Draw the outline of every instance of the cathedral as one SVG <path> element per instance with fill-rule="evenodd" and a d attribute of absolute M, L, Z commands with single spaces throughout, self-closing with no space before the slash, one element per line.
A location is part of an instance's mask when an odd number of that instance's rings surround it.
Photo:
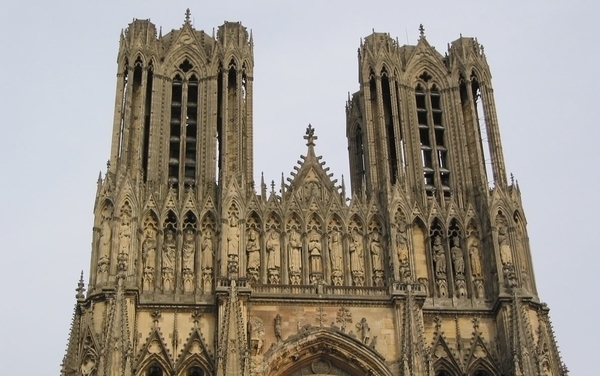
<path fill-rule="evenodd" d="M 304 137 L 306 150 L 287 179 L 277 182 L 253 181 L 253 36 L 240 22 L 226 22 L 210 35 L 193 27 L 188 9 L 182 27 L 164 34 L 150 20 L 135 20 L 120 34 L 116 94 L 111 150 L 106 172 L 99 177 L 95 202 L 89 282 L 79 281 L 71 329 L 61 371 L 62 376 L 221 376 L 238 375 L 291 376 L 311 375 L 369 376 L 556 376 L 569 374 L 560 357 L 547 308 L 538 297 L 519 186 L 506 173 L 489 69 L 483 47 L 473 38 L 460 36 L 441 54 L 427 42 L 422 26 L 417 45 L 402 45 L 388 34 L 375 32 L 361 40 L 358 51 L 359 91 L 349 96 L 345 109 L 351 186 L 335 180 L 317 150 L 318 132 L 309 124 Z"/>

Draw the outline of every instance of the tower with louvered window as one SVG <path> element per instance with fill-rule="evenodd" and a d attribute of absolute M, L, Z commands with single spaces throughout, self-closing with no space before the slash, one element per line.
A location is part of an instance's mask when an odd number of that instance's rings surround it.
<path fill-rule="evenodd" d="M 106 173 L 98 180 L 88 287 L 81 276 L 77 291 L 77 301 L 61 376 L 345 375 L 432 376 L 566 375 L 548 316 L 548 307 L 540 301 L 535 283 L 519 185 L 507 181 L 489 70 L 483 48 L 475 39 L 462 37 L 452 42 L 443 56 L 426 41 L 423 28 L 418 44 L 401 46 L 386 33 L 372 33 L 359 47 L 359 91 L 350 96 L 346 107 L 351 189 L 334 179 L 318 151 L 318 132 L 309 124 L 304 137 L 306 150 L 288 177 L 277 184 L 253 183 L 253 43 L 251 33 L 238 22 L 226 22 L 210 35 L 193 27 L 188 10 L 182 27 L 164 34 L 148 20 L 134 20 L 122 34 L 117 59 L 117 87 L 111 153 Z"/>

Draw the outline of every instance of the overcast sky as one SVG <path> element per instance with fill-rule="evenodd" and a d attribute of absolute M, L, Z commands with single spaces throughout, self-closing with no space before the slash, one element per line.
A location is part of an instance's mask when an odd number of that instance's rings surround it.
<path fill-rule="evenodd" d="M 256 177 L 263 170 L 268 181 L 289 173 L 306 147 L 302 138 L 307 124 L 312 123 L 319 138 L 316 149 L 337 177 L 348 176 L 344 108 L 347 93 L 358 90 L 356 52 L 361 38 L 370 34 L 372 30 L 388 32 L 402 43 L 416 44 L 419 24 L 424 23 L 427 40 L 443 53 L 448 43 L 462 36 L 474 36 L 483 44 L 490 64 L 507 169 L 515 174 L 522 191 L 538 287 L 542 300 L 549 304 L 558 342 L 572 375 L 596 374 L 593 357 L 597 357 L 599 330 L 595 315 L 600 311 L 599 287 L 598 198 L 600 133 L 599 129 L 600 13 L 598 1 L 497 1 L 503 5 L 488 5 L 492 1 L 323 1 L 213 1 L 149 1 L 92 1 L 4 0 L 0 6 L 0 126 L 0 164 L 1 168 L 0 205 L 1 264 L 0 353 L 3 373 L 13 375 L 57 375 L 65 349 L 74 303 L 75 288 L 81 269 L 88 273 L 96 179 L 108 159 L 115 93 L 116 58 L 120 31 L 135 18 L 149 18 L 166 32 L 183 24 L 185 8 L 190 7 L 195 28 L 210 32 L 225 21 L 240 21 L 253 30 L 255 46 L 255 76 L 254 109 Z"/>

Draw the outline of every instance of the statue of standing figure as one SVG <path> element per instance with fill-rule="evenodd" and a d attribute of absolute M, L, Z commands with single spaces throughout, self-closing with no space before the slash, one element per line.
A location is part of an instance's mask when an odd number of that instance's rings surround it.
<path fill-rule="evenodd" d="M 464 275 L 465 268 L 464 261 L 463 251 L 460 247 L 460 241 L 458 237 L 453 237 L 453 245 L 451 248 L 451 255 L 453 262 L 456 275 Z"/>
<path fill-rule="evenodd" d="M 373 271 L 380 271 L 384 270 L 383 267 L 383 262 L 382 258 L 383 254 L 383 248 L 380 241 L 380 236 L 379 229 L 376 227 L 371 235 L 371 239 L 369 249 L 371 254 Z"/>
<path fill-rule="evenodd" d="M 302 241 L 299 233 L 296 229 L 292 229 L 289 233 L 288 237 L 289 260 L 289 264 L 290 280 L 291 284 L 300 284 L 300 275 L 302 268 Z"/>
<path fill-rule="evenodd" d="M 446 257 L 444 248 L 442 244 L 442 240 L 441 236 L 437 235 L 434 237 L 432 249 L 435 267 L 435 273 L 437 279 L 446 279 Z"/>
<path fill-rule="evenodd" d="M 142 246 L 143 275 L 143 290 L 146 292 L 154 289 L 154 278 L 156 262 L 156 255 L 157 241 L 156 237 L 157 233 L 153 225 L 149 225 L 146 229 Z"/>
<path fill-rule="evenodd" d="M 184 291 L 188 292 L 193 291 L 194 279 L 194 270 L 196 243 L 195 231 L 191 228 L 187 228 L 184 232 L 183 237 L 183 246 L 182 250 L 183 266 L 183 273 Z"/>
<path fill-rule="evenodd" d="M 162 255 L 162 270 L 163 292 L 169 292 L 173 290 L 174 284 L 175 257 L 176 255 L 176 244 L 175 233 L 173 229 L 169 228 L 165 230 L 165 235 L 163 244 Z"/>

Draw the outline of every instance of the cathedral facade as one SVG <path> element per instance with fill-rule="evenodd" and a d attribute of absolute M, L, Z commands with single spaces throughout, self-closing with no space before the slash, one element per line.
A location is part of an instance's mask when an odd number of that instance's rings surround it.
<path fill-rule="evenodd" d="M 135 20 L 121 33 L 111 153 L 106 173 L 98 179 L 89 280 L 86 289 L 82 276 L 61 376 L 347 375 L 434 376 L 566 375 L 556 344 L 546 305 L 538 299 L 519 187 L 506 176 L 489 69 L 483 47 L 473 38 L 462 37 L 450 43 L 444 56 L 429 45 L 422 29 L 417 45 L 401 45 L 386 33 L 374 33 L 362 40 L 359 49 L 359 91 L 348 98 L 346 109 L 351 188 L 334 180 L 316 149 L 316 130 L 309 125 L 305 137 L 307 150 L 287 180 L 271 184 L 253 181 L 253 37 L 241 23 L 226 22 L 210 35 L 191 26 L 189 11 L 181 28 L 162 35 L 149 20 Z"/>

